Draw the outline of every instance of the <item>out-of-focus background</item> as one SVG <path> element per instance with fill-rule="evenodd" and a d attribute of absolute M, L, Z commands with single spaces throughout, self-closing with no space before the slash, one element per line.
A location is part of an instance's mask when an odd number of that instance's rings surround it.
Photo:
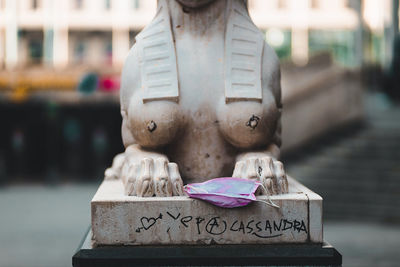
<path fill-rule="evenodd" d="M 71 258 L 90 223 L 90 200 L 102 179 L 105 168 L 110 165 L 114 155 L 123 151 L 120 134 L 119 93 L 120 74 L 124 60 L 130 48 L 135 42 L 135 35 L 154 17 L 156 0 L 0 0 L 0 266 L 71 266 Z M 282 157 L 288 173 L 324 197 L 325 239 L 333 244 L 344 256 L 344 266 L 398 266 L 400 259 L 400 160 L 400 63 L 399 0 L 248 0 L 250 14 L 256 24 L 265 34 L 265 39 L 276 51 L 282 62 L 283 118 L 283 140 Z"/>

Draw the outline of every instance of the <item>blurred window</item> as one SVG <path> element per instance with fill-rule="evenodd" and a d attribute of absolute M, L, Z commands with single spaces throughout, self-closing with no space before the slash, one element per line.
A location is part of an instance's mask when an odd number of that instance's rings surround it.
<path fill-rule="evenodd" d="M 286 0 L 278 0 L 278 9 L 285 9 L 287 6 Z"/>
<path fill-rule="evenodd" d="M 140 8 L 140 1 L 138 0 L 133 0 L 133 8 L 137 10 L 138 9 Z"/>
<path fill-rule="evenodd" d="M 347 30 L 310 30 L 309 35 L 309 46 L 310 54 L 313 55 L 318 54 L 322 52 L 329 52 L 332 56 L 334 60 L 342 65 L 351 67 L 356 61 L 354 57 L 354 32 Z"/>
<path fill-rule="evenodd" d="M 79 9 L 78 10 L 83 8 L 83 0 L 74 0 L 74 5 L 75 9 Z"/>
<path fill-rule="evenodd" d="M 39 0 L 31 0 L 31 9 L 35 10 L 39 8 Z"/>
<path fill-rule="evenodd" d="M 105 0 L 105 8 L 106 10 L 110 10 L 111 8 L 111 0 Z"/>
<path fill-rule="evenodd" d="M 78 39 L 75 45 L 74 52 L 74 61 L 77 63 L 82 63 L 84 58 L 85 52 L 85 45 L 83 41 Z"/>
<path fill-rule="evenodd" d="M 106 60 L 107 64 L 112 64 L 112 43 L 111 41 L 107 41 L 105 46 L 105 50 Z"/>
<path fill-rule="evenodd" d="M 311 8 L 314 9 L 318 9 L 320 6 L 320 0 L 311 0 Z"/>
<path fill-rule="evenodd" d="M 38 64 L 42 62 L 41 61 L 43 54 L 43 44 L 41 41 L 33 39 L 35 40 L 29 40 L 29 50 L 30 62 L 34 64 Z"/>

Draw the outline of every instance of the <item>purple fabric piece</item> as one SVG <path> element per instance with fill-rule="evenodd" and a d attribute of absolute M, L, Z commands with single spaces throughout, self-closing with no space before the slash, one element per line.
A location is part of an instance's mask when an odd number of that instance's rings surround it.
<path fill-rule="evenodd" d="M 221 178 L 217 178 L 201 183 L 188 184 L 183 188 L 190 198 L 194 198 L 201 199 L 209 202 L 217 206 L 226 208 L 230 208 L 239 207 L 247 205 L 251 202 L 256 200 L 255 193 L 260 183 L 252 180 L 228 177 Z"/>

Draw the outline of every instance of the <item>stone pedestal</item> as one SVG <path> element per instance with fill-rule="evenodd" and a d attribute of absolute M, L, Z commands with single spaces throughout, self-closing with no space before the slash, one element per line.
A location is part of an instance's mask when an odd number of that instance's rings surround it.
<path fill-rule="evenodd" d="M 245 207 L 230 209 L 217 207 L 203 201 L 186 197 L 152 198 L 143 198 L 124 195 L 122 182 L 118 180 L 105 180 L 99 188 L 91 203 L 92 215 L 93 246 L 114 245 L 178 245 L 231 244 L 290 244 L 323 243 L 322 220 L 322 198 L 288 176 L 290 193 L 271 197 L 272 201 L 280 207 L 279 209 L 270 206 L 263 202 L 254 202 Z M 261 195 L 258 200 L 267 201 L 267 197 Z"/>
<path fill-rule="evenodd" d="M 111 266 L 117 267 L 121 266 L 328 266 L 333 267 L 342 265 L 342 257 L 336 249 L 327 243 L 317 244 L 312 243 L 306 244 L 289 244 L 271 245 L 265 244 L 249 245 L 194 245 L 146 246 L 106 246 L 92 247 L 91 240 L 92 233 L 89 231 L 73 257 L 72 262 L 74 267 Z"/>

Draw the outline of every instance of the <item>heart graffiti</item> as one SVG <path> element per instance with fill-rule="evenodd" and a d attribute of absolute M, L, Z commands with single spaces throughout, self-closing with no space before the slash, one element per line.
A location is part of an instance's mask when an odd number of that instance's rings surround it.
<path fill-rule="evenodd" d="M 147 230 L 156 223 L 156 219 L 154 218 L 152 218 L 142 217 L 140 221 L 141 221 L 142 226 L 144 230 Z"/>
<path fill-rule="evenodd" d="M 151 217 L 150 218 L 146 217 L 142 217 L 140 220 L 142 227 L 137 228 L 135 231 L 139 233 L 143 228 L 143 230 L 147 230 L 151 228 L 157 221 L 157 220 L 162 219 L 162 215 L 160 212 L 160 214 L 157 218 Z"/>

